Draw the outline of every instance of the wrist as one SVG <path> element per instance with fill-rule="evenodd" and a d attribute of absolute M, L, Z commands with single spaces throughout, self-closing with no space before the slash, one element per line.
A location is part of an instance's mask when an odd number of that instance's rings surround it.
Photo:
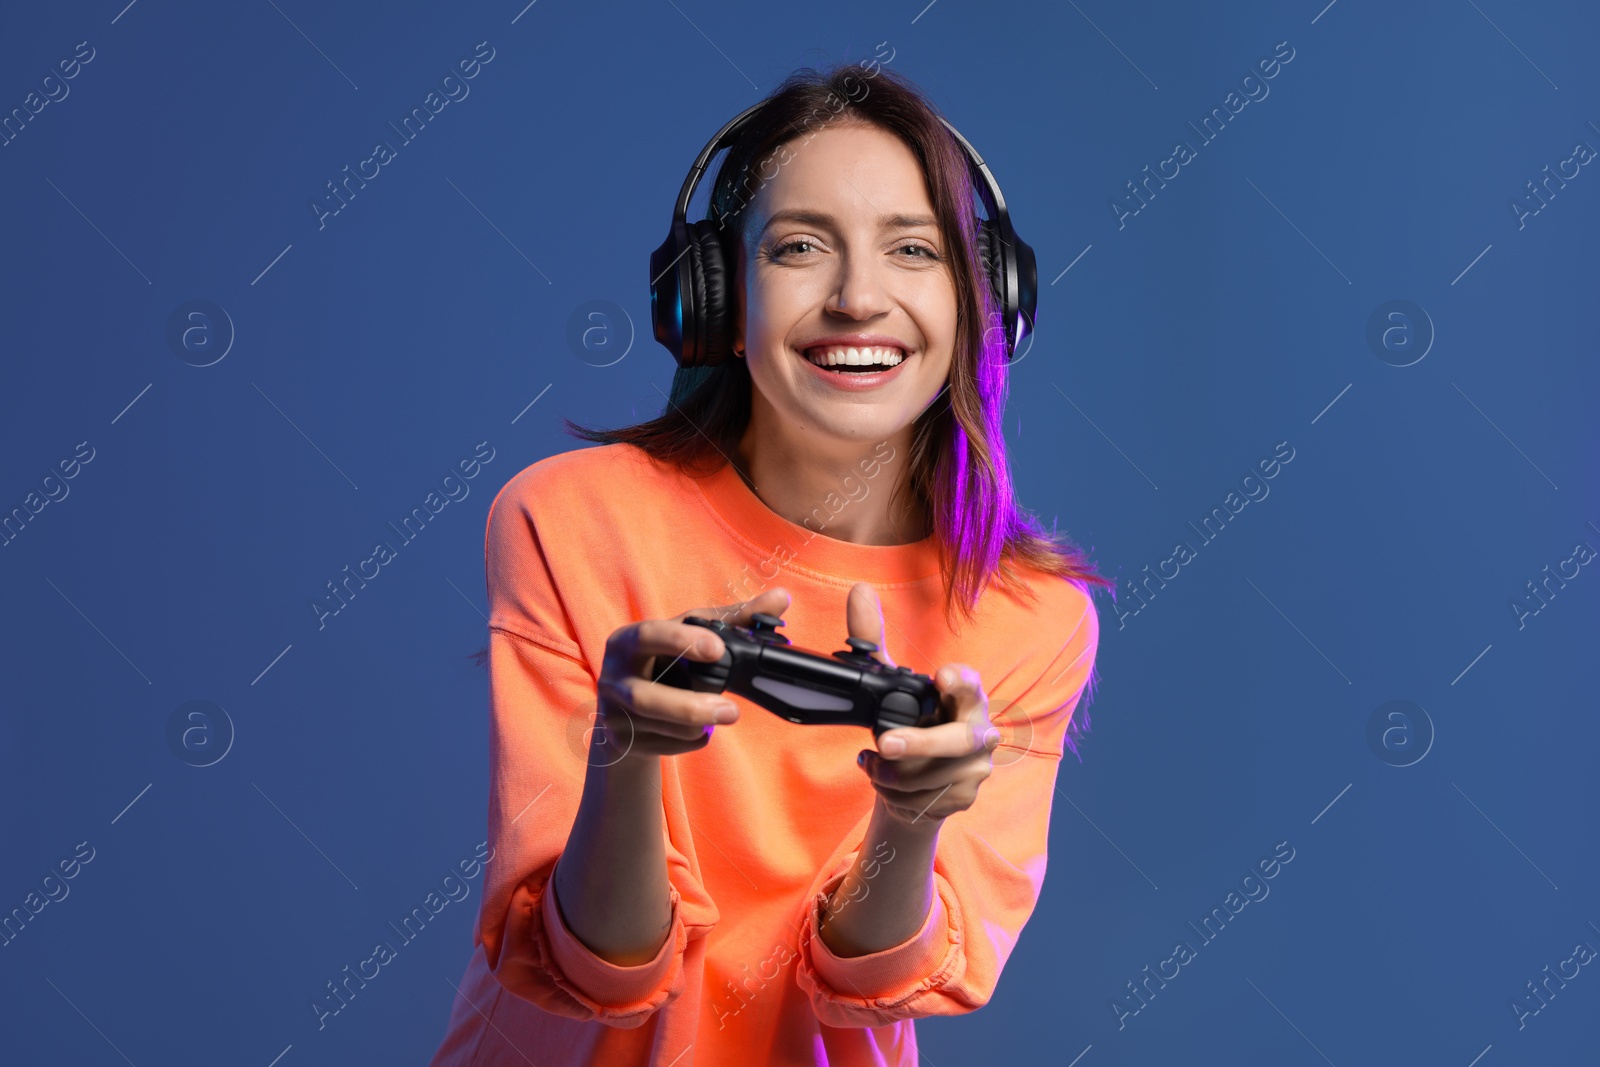
<path fill-rule="evenodd" d="M 903 815 L 889 806 L 880 793 L 875 799 L 871 820 L 872 828 L 879 831 L 878 836 L 891 836 L 895 839 L 910 843 L 925 842 L 936 839 L 942 826 L 943 819 L 911 812 Z"/>

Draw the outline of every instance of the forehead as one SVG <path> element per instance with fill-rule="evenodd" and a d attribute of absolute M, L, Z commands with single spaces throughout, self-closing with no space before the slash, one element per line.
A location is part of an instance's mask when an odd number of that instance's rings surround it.
<path fill-rule="evenodd" d="M 765 167 L 764 173 L 777 172 L 763 184 L 752 202 L 756 227 L 764 227 L 775 213 L 792 211 L 817 212 L 834 216 L 842 225 L 850 222 L 876 224 L 880 218 L 897 215 L 933 213 L 924 172 L 911 148 L 895 134 L 876 126 L 855 122 L 838 122 L 814 134 L 791 139 Z"/>

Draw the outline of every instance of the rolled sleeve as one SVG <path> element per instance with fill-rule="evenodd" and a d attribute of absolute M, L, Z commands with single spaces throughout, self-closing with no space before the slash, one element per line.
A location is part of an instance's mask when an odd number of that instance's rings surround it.
<path fill-rule="evenodd" d="M 670 931 L 653 960 L 640 965 L 622 966 L 608 961 L 594 953 L 573 934 L 561 914 L 552 877 L 541 897 L 542 919 L 553 958 L 569 992 L 598 1017 L 606 1017 L 615 1024 L 636 1016 L 642 1018 L 666 1001 L 673 990 L 687 940 L 685 928 L 679 916 L 677 888 L 668 886 L 671 899 Z"/>
<path fill-rule="evenodd" d="M 952 922 L 952 915 L 959 915 L 959 904 L 949 883 L 935 871 L 935 890 L 927 917 L 918 932 L 901 944 L 861 956 L 841 957 L 834 953 L 820 936 L 821 919 L 835 890 L 848 873 L 848 865 L 811 898 L 801 935 L 797 979 L 811 997 L 822 1022 L 837 1027 L 887 1024 L 905 1016 L 896 1010 L 921 993 L 950 979 L 961 962 L 959 922 Z"/>

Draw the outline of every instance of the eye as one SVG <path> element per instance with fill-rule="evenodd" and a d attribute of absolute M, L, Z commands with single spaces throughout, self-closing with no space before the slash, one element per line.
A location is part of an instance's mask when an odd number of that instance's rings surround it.
<path fill-rule="evenodd" d="M 803 238 L 799 238 L 773 247 L 769 254 L 773 259 L 789 254 L 791 250 L 804 246 L 808 248 L 814 246 L 814 242 Z"/>
<path fill-rule="evenodd" d="M 924 258 L 930 260 L 938 260 L 939 256 L 936 250 L 928 246 L 920 244 L 909 244 L 897 248 L 895 252 L 914 252 L 919 254 L 912 256 L 906 256 L 901 258 Z"/>

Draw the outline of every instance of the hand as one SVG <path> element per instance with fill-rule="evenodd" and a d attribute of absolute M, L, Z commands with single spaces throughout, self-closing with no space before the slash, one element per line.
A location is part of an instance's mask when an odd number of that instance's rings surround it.
<path fill-rule="evenodd" d="M 620 627 L 609 636 L 597 685 L 598 711 L 592 745 L 609 746 L 604 766 L 646 757 L 677 755 L 702 749 L 711 739 L 715 723 L 736 723 L 739 713 L 734 703 L 722 694 L 694 692 L 655 681 L 677 656 L 710 663 L 719 660 L 726 650 L 722 639 L 705 628 L 682 621 L 691 615 L 745 626 L 758 611 L 780 616 L 790 603 L 790 593 L 774 587 L 743 603 L 690 610 L 670 619 L 646 620 Z"/>
<path fill-rule="evenodd" d="M 933 727 L 890 729 L 877 737 L 877 750 L 863 750 L 857 759 L 877 792 L 877 800 L 887 813 L 906 825 L 937 827 L 944 818 L 970 807 L 976 800 L 978 789 L 992 772 L 992 753 L 1002 736 L 989 720 L 988 701 L 977 671 L 964 664 L 945 664 L 933 675 L 946 719 Z M 886 649 L 881 603 L 870 585 L 861 582 L 851 588 L 847 601 L 848 636 L 875 642 L 880 648 L 873 656 L 888 666 L 895 666 Z"/>

